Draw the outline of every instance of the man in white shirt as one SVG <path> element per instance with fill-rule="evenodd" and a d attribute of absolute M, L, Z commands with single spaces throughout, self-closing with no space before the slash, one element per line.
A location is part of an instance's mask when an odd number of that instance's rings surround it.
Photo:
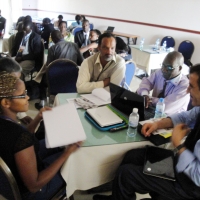
<path fill-rule="evenodd" d="M 110 33 L 103 33 L 99 38 L 99 42 L 98 46 L 99 52 L 88 58 L 84 60 L 80 68 L 79 73 L 78 79 L 76 84 L 78 93 L 91 93 L 93 89 L 98 88 L 103 88 L 109 85 L 110 81 L 111 82 L 117 85 L 120 85 L 122 81 L 125 76 L 125 70 L 126 68 L 124 59 L 117 55 L 116 55 L 115 51 L 116 45 L 116 40 L 114 36 Z"/>

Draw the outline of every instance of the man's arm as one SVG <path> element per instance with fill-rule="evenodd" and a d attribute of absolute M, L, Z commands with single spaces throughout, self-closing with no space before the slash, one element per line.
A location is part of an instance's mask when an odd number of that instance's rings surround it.
<path fill-rule="evenodd" d="M 80 51 L 79 50 L 78 46 L 76 45 L 78 44 L 74 44 L 75 46 L 75 50 L 77 53 L 77 64 L 79 67 L 82 63 L 84 59 Z"/>
<path fill-rule="evenodd" d="M 83 53 L 90 49 L 97 48 L 98 47 L 98 43 L 92 43 L 88 45 L 79 49 L 81 53 Z"/>
<path fill-rule="evenodd" d="M 104 83 L 103 81 L 91 82 L 90 81 L 90 77 L 91 79 L 88 66 L 87 58 L 86 60 L 84 60 L 79 70 L 78 80 L 77 81 L 76 85 L 78 93 L 91 93 L 93 89 L 98 88 L 102 88 L 104 87 Z"/>

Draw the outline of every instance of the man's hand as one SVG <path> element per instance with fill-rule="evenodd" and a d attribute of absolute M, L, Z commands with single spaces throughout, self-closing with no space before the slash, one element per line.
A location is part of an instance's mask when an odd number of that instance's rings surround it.
<path fill-rule="evenodd" d="M 145 97 L 145 108 L 149 108 L 148 107 L 151 102 L 151 100 L 149 96 L 147 95 L 142 96 Z"/>
<path fill-rule="evenodd" d="M 153 131 L 157 130 L 158 128 L 158 126 L 156 122 L 152 123 L 148 123 L 144 124 L 141 130 L 142 134 L 146 137 L 149 137 Z"/>
<path fill-rule="evenodd" d="M 21 121 L 21 122 L 27 125 L 28 124 L 33 120 L 31 117 L 27 116 L 19 120 Z"/>
<path fill-rule="evenodd" d="M 186 127 L 188 126 L 184 124 L 180 124 L 174 127 L 176 128 L 173 129 L 172 136 L 172 141 L 175 147 L 179 146 L 181 144 L 181 140 L 190 132 L 190 128 Z"/>
<path fill-rule="evenodd" d="M 17 62 L 21 62 L 22 60 L 22 58 L 20 57 L 15 57 L 15 59 Z"/>
<path fill-rule="evenodd" d="M 107 78 L 103 80 L 104 84 L 104 87 L 108 86 L 110 82 L 110 78 Z"/>

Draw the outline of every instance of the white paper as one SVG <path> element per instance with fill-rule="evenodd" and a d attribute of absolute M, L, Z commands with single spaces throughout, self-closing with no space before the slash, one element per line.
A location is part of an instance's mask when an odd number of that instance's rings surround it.
<path fill-rule="evenodd" d="M 43 112 L 43 116 L 46 133 L 45 137 L 46 147 L 48 148 L 52 148 L 56 147 L 63 146 L 85 140 L 86 139 L 86 135 L 82 126 L 79 116 L 75 107 L 73 103 L 66 103 L 66 104 L 55 107 L 50 111 Z"/>
<path fill-rule="evenodd" d="M 78 98 L 69 98 L 71 99 L 66 99 L 68 103 L 74 103 L 75 107 L 78 109 L 79 108 L 83 108 L 81 106 L 76 103 L 75 99 L 80 99 Z"/>
<path fill-rule="evenodd" d="M 103 88 L 97 88 L 93 90 L 92 93 L 93 95 L 103 100 L 104 101 L 109 101 L 111 99 L 110 94 L 108 91 Z"/>

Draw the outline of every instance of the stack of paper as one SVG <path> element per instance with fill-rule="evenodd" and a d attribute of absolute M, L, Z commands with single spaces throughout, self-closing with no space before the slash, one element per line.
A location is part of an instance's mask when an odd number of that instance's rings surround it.
<path fill-rule="evenodd" d="M 85 140 L 86 136 L 80 120 L 79 116 L 75 107 L 73 103 L 68 103 L 63 105 L 55 107 L 50 111 L 43 112 L 43 116 L 46 134 L 45 137 L 46 147 L 48 148 L 52 148 L 56 147 L 63 146 L 81 141 Z"/>

